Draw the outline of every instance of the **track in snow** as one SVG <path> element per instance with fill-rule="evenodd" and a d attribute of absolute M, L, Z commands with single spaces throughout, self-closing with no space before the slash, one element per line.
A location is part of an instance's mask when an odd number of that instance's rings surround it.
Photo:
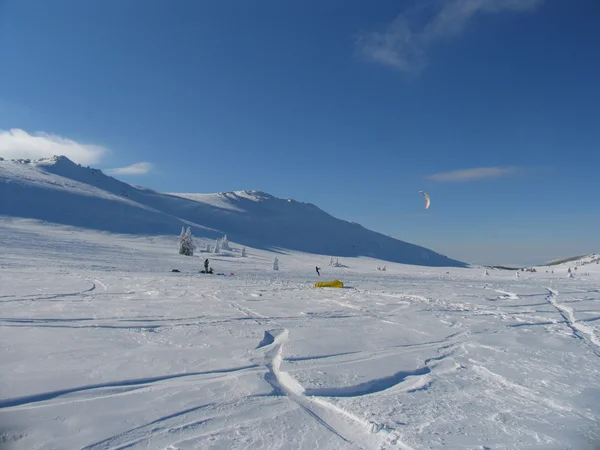
<path fill-rule="evenodd" d="M 376 448 L 381 449 L 391 447 L 409 449 L 411 448 L 399 442 L 398 436 L 392 431 L 383 428 L 373 423 L 360 418 L 349 412 L 321 398 L 307 396 L 301 384 L 288 373 L 281 370 L 283 347 L 288 338 L 290 332 L 286 329 L 275 331 L 266 331 L 265 336 L 257 348 L 264 351 L 264 364 L 268 371 L 265 375 L 265 379 L 273 388 L 276 394 L 285 396 L 295 403 L 304 411 L 321 425 L 345 442 L 359 448 L 370 449 Z"/>
<path fill-rule="evenodd" d="M 53 301 L 55 300 L 59 301 L 66 297 L 70 297 L 83 296 L 97 289 L 96 283 L 92 283 L 92 285 L 90 288 L 75 292 L 71 293 L 55 294 L 48 294 L 44 296 L 41 296 L 38 294 L 22 296 L 21 298 L 13 298 L 17 296 L 5 296 L 0 298 L 5 298 L 14 297 L 9 300 L 0 300 L 0 303 L 26 302 L 30 302 L 42 300 L 49 300 Z"/>
<path fill-rule="evenodd" d="M 262 405 L 269 400 L 259 396 L 251 396 L 238 399 L 234 401 L 222 403 L 209 403 L 195 406 L 160 417 L 152 421 L 86 446 L 81 450 L 122 449 L 142 445 L 146 447 L 163 447 L 162 439 L 170 442 L 171 446 L 165 448 L 178 448 L 178 443 L 197 439 L 204 436 L 211 435 L 230 426 L 231 416 L 228 407 L 239 415 L 236 421 L 237 425 L 255 420 L 256 416 L 252 414 L 257 408 L 257 401 Z M 279 411 L 274 403 L 266 405 L 265 412 L 260 418 L 271 417 L 274 421 Z M 173 442 L 174 438 L 180 441 Z"/>
<path fill-rule="evenodd" d="M 80 386 L 71 388 L 53 391 L 20 397 L 5 399 L 0 400 L 0 409 L 23 406 L 28 404 L 44 402 L 59 397 L 70 394 L 99 389 L 141 386 L 172 379 L 213 374 L 224 374 L 245 371 L 257 368 L 257 364 L 227 369 L 222 369 L 194 372 L 190 372 L 138 379 L 124 380 L 84 386 Z"/>
<path fill-rule="evenodd" d="M 561 315 L 564 319 L 566 324 L 572 329 L 574 336 L 581 340 L 591 347 L 592 351 L 598 356 L 600 357 L 600 340 L 595 334 L 593 330 L 577 321 L 572 308 L 558 302 L 557 299 L 559 292 L 547 287 L 549 294 L 546 298 L 549 304 L 551 304 Z"/>

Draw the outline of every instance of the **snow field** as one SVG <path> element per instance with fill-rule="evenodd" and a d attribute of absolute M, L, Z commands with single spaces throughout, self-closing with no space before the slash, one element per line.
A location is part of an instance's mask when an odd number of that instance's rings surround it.
<path fill-rule="evenodd" d="M 219 256 L 199 253 L 189 258 L 178 254 L 177 237 L 137 238 L 15 220 L 0 221 L 0 333 L 2 368 L 0 375 L 0 416 L 5 438 L 15 449 L 48 448 L 232 448 L 420 449 L 437 448 L 586 448 L 598 440 L 600 413 L 600 301 L 598 265 L 591 264 L 577 269 L 590 275 L 566 278 L 568 264 L 553 267 L 555 273 L 520 273 L 491 269 L 485 277 L 482 268 L 428 268 L 388 263 L 386 273 L 375 269 L 382 262 L 366 258 L 339 258 L 346 267 L 328 267 L 328 256 L 248 249 L 247 259 L 234 252 Z M 348 289 L 315 289 L 314 281 L 340 278 Z M 206 255 L 216 272 L 235 276 L 199 275 Z M 280 271 L 271 270 L 275 255 L 280 259 Z M 314 266 L 322 267 L 322 277 L 315 275 Z"/>

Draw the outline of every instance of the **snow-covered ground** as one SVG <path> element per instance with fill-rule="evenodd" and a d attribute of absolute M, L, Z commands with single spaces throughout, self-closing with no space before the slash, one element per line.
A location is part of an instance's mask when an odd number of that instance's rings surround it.
<path fill-rule="evenodd" d="M 16 449 L 200 448 L 339 449 L 351 448 L 590 449 L 600 440 L 600 264 L 580 265 L 571 279 L 566 276 L 570 263 L 520 273 L 482 268 L 434 268 L 402 265 L 365 258 L 339 258 L 344 267 L 329 267 L 327 257 L 298 253 L 274 253 L 247 248 L 248 257 L 240 257 L 240 246 L 221 256 L 199 253 L 192 257 L 177 255 L 177 235 L 170 239 L 118 235 L 0 218 L 0 423 L 5 439 Z M 318 289 L 314 281 L 343 280 L 345 289 Z M 198 274 L 206 255 L 218 276 Z M 280 271 L 272 271 L 273 257 L 278 255 Z M 386 272 L 375 269 L 386 263 Z"/>

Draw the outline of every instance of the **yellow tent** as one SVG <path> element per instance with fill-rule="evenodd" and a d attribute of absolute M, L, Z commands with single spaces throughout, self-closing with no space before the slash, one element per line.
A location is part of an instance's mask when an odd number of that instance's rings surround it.
<path fill-rule="evenodd" d="M 342 288 L 345 286 L 344 285 L 341 281 L 337 280 L 332 280 L 334 281 L 324 282 L 316 282 L 313 287 L 327 287 L 338 288 Z"/>

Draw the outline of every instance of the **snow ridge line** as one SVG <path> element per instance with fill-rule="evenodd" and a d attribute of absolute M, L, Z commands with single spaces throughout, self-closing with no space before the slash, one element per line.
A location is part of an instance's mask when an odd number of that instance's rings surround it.
<path fill-rule="evenodd" d="M 388 445 L 407 450 L 413 449 L 399 442 L 399 438 L 393 431 L 363 419 L 321 398 L 306 396 L 304 387 L 292 376 L 287 372 L 281 371 L 281 365 L 283 361 L 283 346 L 289 335 L 289 330 L 284 329 L 275 335 L 270 331 L 265 332 L 265 336 L 272 335 L 272 343 L 258 348 L 263 349 L 272 348 L 265 353 L 266 360 L 265 365 L 268 371 L 264 378 L 274 389 L 278 393 L 287 397 L 298 405 L 318 422 L 345 442 L 355 445 L 360 448 L 370 449 L 374 448 L 383 449 Z M 360 429 L 356 430 L 348 420 L 360 425 Z M 385 434 L 377 436 L 381 431 Z"/>
<path fill-rule="evenodd" d="M 560 303 L 556 300 L 559 294 L 557 291 L 550 288 L 546 288 L 549 294 L 546 298 L 549 304 L 553 306 L 561 315 L 564 319 L 566 324 L 571 328 L 575 336 L 590 346 L 595 354 L 600 357 L 600 339 L 596 336 L 594 331 L 587 326 L 582 324 L 576 320 L 573 309 L 570 307 Z"/>
<path fill-rule="evenodd" d="M 1 303 L 26 302 L 28 301 L 51 300 L 59 299 L 63 297 L 69 297 L 82 296 L 93 291 L 97 288 L 96 283 L 92 283 L 92 287 L 76 292 L 72 293 L 54 294 L 50 294 L 45 296 L 31 295 L 24 296 L 17 298 L 13 298 L 17 296 L 4 296 L 0 297 L 0 299 L 5 298 L 11 297 L 11 300 L 0 300 Z"/>
<path fill-rule="evenodd" d="M 76 393 L 93 390 L 117 387 L 146 386 L 158 382 L 174 379 L 197 376 L 217 374 L 226 374 L 251 370 L 256 369 L 259 365 L 254 364 L 239 367 L 193 372 L 188 372 L 136 379 L 129 379 L 90 385 L 80 386 L 59 390 L 12 398 L 0 399 L 0 410 L 6 408 L 20 407 L 28 404 L 44 402 L 50 400 L 66 395 Z"/>

